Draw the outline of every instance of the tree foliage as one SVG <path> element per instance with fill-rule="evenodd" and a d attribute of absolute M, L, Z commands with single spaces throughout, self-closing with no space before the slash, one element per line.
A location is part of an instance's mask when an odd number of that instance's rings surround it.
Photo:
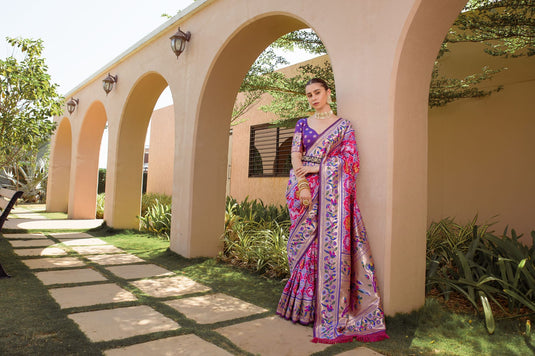
<path fill-rule="evenodd" d="M 48 141 L 56 126 L 50 118 L 60 113 L 63 99 L 57 92 L 57 85 L 52 82 L 44 58 L 42 58 L 43 44 L 42 40 L 15 38 L 7 37 L 7 41 L 13 48 L 13 52 L 20 51 L 18 58 L 13 54 L 5 59 L 0 59 L 0 167 L 11 167 L 26 157 L 34 155 L 42 145 Z"/>
<path fill-rule="evenodd" d="M 515 57 L 535 55 L 535 0 L 470 0 L 449 31 L 443 43 L 433 69 L 429 95 L 429 107 L 443 106 L 457 99 L 487 96 L 502 89 L 500 85 L 486 89 L 479 87 L 480 83 L 490 79 L 504 68 L 491 68 L 484 66 L 481 71 L 462 78 L 449 78 L 440 74 L 440 57 L 450 51 L 449 44 L 463 42 L 475 42 L 484 44 L 486 53 L 495 56 Z M 274 70 L 278 65 L 286 63 L 284 57 L 275 54 L 276 49 L 292 50 L 296 48 L 303 49 L 310 53 L 321 55 L 326 53 L 325 47 L 318 36 L 312 30 L 299 30 L 281 37 L 265 50 L 253 65 L 247 75 L 240 89 L 245 98 L 236 104 L 233 114 L 233 123 L 240 122 L 239 118 L 243 116 L 251 106 L 258 101 L 263 93 L 268 93 L 274 98 L 270 104 L 262 106 L 262 110 L 275 113 L 284 120 L 308 115 L 310 111 L 304 93 L 304 85 L 310 78 L 319 77 L 326 79 L 333 91 L 333 101 L 336 102 L 336 96 L 332 69 L 328 61 L 321 65 L 304 65 L 299 67 L 296 76 L 288 77 Z M 337 109 L 335 103 L 332 109 Z"/>

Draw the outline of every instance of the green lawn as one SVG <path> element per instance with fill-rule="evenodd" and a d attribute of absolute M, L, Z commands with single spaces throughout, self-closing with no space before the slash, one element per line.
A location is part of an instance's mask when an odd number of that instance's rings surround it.
<path fill-rule="evenodd" d="M 2 311 L 0 326 L 0 355 L 57 355 L 72 354 L 99 355 L 103 349 L 119 345 L 115 342 L 92 344 L 67 316 L 68 311 L 62 311 L 49 294 L 47 290 L 13 252 L 8 241 L 0 238 L 0 261 L 15 277 L 0 280 L 0 307 Z M 379 343 L 364 344 L 370 348 L 387 355 L 527 355 L 535 353 L 535 341 L 524 336 L 525 324 L 517 320 L 498 321 L 495 335 L 488 335 L 481 318 L 475 315 L 456 314 L 444 309 L 436 299 L 428 298 L 424 307 L 417 312 L 387 318 L 387 329 L 390 339 Z M 225 293 L 268 309 L 273 314 L 285 281 L 269 279 L 208 258 L 186 259 L 168 250 L 169 242 L 142 233 L 127 231 L 114 231 L 103 228 L 89 232 L 112 244 L 155 264 L 191 278 L 212 288 L 214 292 Z M 213 327 L 200 325 L 183 320 L 177 320 L 183 326 L 179 333 L 192 332 L 236 354 L 248 354 L 229 345 L 226 340 L 213 331 Z M 334 355 L 356 347 L 358 343 L 333 345 L 317 355 Z M 158 309 L 158 303 L 147 298 L 142 301 Z M 224 326 L 224 322 L 218 323 L 217 327 Z"/>

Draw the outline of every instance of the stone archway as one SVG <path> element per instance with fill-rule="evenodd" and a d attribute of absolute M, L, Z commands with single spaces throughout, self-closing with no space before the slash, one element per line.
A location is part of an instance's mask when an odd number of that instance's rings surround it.
<path fill-rule="evenodd" d="M 205 78 L 198 108 L 194 142 L 191 202 L 173 199 L 173 210 L 179 210 L 182 214 L 173 214 L 173 226 L 182 227 L 182 231 L 174 231 L 171 241 L 171 249 L 185 256 L 216 255 L 220 249 L 220 240 L 223 230 L 227 167 L 228 135 L 232 110 L 237 93 L 245 75 L 256 58 L 268 45 L 281 36 L 292 31 L 310 26 L 298 19 L 289 15 L 275 14 L 268 14 L 245 23 L 233 33 L 212 63 L 210 70 Z M 190 231 L 185 231 L 184 226 L 189 226 Z M 181 206 L 181 201 L 188 206 Z M 208 216 L 210 221 L 205 221 Z"/>
<path fill-rule="evenodd" d="M 391 197 L 391 203 L 389 207 L 390 221 L 390 239 L 385 260 L 385 285 L 390 286 L 384 290 L 384 302 L 388 307 L 387 311 L 410 311 L 424 303 L 427 211 L 427 192 L 428 96 L 433 64 L 444 37 L 467 0 L 453 0 L 443 2 L 422 1 L 414 6 L 404 28 L 397 48 L 396 63 L 392 77 L 390 110 L 393 135 L 389 158 L 392 164 L 391 189 L 388 193 Z"/>
<path fill-rule="evenodd" d="M 71 163 L 72 141 L 72 132 L 70 120 L 64 117 L 59 124 L 56 132 L 51 151 L 51 156 L 47 189 L 47 194 L 46 207 L 47 211 L 68 212 L 69 196 L 69 190 Z"/>
<path fill-rule="evenodd" d="M 139 228 L 139 222 L 137 217 L 140 213 L 142 185 L 142 173 L 145 137 L 153 109 L 161 93 L 169 85 L 163 76 L 155 72 L 149 72 L 142 76 L 133 86 L 128 96 L 121 116 L 117 141 L 117 151 L 113 169 L 115 171 L 111 197 L 107 193 L 105 206 L 109 207 L 112 215 L 113 227 L 118 228 Z M 109 216 L 106 211 L 105 217 Z"/>
<path fill-rule="evenodd" d="M 96 210 L 96 200 L 98 180 L 98 172 L 99 154 L 102 137 L 107 121 L 107 115 L 103 104 L 99 101 L 96 101 L 91 104 L 84 117 L 81 128 L 79 132 L 78 144 L 76 148 L 76 159 L 74 163 L 73 170 L 72 194 L 70 194 L 69 209 L 69 218 L 80 219 L 94 219 Z"/>

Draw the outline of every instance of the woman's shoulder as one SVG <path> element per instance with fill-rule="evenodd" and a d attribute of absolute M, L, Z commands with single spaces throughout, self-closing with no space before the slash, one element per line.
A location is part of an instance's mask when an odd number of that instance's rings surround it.
<path fill-rule="evenodd" d="M 305 118 L 300 118 L 296 123 L 296 127 L 298 127 L 305 126 L 307 123 L 307 117 L 303 117 Z"/>
<path fill-rule="evenodd" d="M 349 120 L 342 117 L 339 117 L 338 122 L 340 123 L 338 124 L 346 127 L 351 128 L 352 126 L 351 122 Z"/>

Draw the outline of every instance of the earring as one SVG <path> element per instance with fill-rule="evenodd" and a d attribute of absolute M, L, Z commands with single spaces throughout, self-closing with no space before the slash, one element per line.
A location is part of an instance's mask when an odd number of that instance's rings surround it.
<path fill-rule="evenodd" d="M 310 104 L 310 101 L 308 104 L 309 111 L 313 111 L 313 109 Z"/>
<path fill-rule="evenodd" d="M 332 95 L 329 95 L 328 100 L 327 98 L 327 103 L 330 104 L 333 102 L 332 99 Z"/>

